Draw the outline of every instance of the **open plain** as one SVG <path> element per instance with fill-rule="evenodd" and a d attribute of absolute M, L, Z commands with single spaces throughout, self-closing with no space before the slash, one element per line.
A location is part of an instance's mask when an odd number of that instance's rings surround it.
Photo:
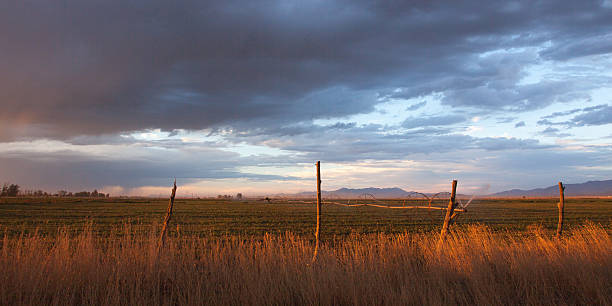
<path fill-rule="evenodd" d="M 481 199 L 474 201 L 452 226 L 450 234 L 442 241 L 438 239 L 442 213 L 429 214 L 427 210 L 393 209 L 323 205 L 321 245 L 317 259 L 313 262 L 315 206 L 303 201 L 280 200 L 269 203 L 257 200 L 237 201 L 177 199 L 165 245 L 159 246 L 158 239 L 167 199 L 111 199 L 3 198 L 0 205 L 0 221 L 3 237 L 0 244 L 0 305 L 153 305 L 345 305 L 456 305 L 544 305 L 609 305 L 612 301 L 612 246 L 611 237 L 612 199 L 580 198 L 566 200 L 566 227 L 561 239 L 555 239 L 556 212 L 555 199 Z M 388 200 L 388 204 L 407 205 L 403 200 Z"/>
<path fill-rule="evenodd" d="M 159 229 L 168 205 L 168 199 L 130 198 L 92 199 L 84 198 L 51 198 L 0 198 L 0 230 L 11 236 L 35 232 L 46 235 L 54 235 L 63 229 L 78 231 L 88 226 L 100 236 L 108 235 L 114 231 L 121 231 L 124 225 L 129 224 L 134 231 L 148 233 Z M 316 206 L 312 200 L 273 200 L 269 203 L 259 199 L 239 201 L 212 199 L 176 199 L 169 234 L 203 237 L 216 237 L 230 235 L 262 236 L 266 234 L 282 234 L 289 232 L 309 238 L 314 234 Z M 407 232 L 422 232 L 439 231 L 444 215 L 444 211 L 436 211 L 408 209 L 384 209 L 373 207 L 346 207 L 324 204 L 322 211 L 322 234 L 327 236 L 372 233 L 397 234 Z M 557 198 L 507 199 L 477 199 L 468 206 L 468 211 L 460 214 L 454 225 L 458 227 L 475 224 L 484 225 L 495 231 L 507 231 L 519 233 L 530 227 L 537 226 L 553 232 L 557 225 Z M 570 228 L 590 221 L 608 227 L 612 221 L 612 198 L 570 198 L 565 200 L 565 227 Z M 426 200 L 409 200 L 396 199 L 380 201 L 396 206 L 408 205 L 427 206 Z M 447 205 L 448 199 L 438 199 L 432 205 L 443 207 Z M 348 203 L 348 200 L 333 199 L 334 202 Z M 363 200 L 351 200 L 351 203 L 368 202 Z"/>

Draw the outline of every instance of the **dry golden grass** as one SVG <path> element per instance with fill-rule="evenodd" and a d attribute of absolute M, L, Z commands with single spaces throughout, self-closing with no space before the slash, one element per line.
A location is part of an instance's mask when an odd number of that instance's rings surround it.
<path fill-rule="evenodd" d="M 206 239 L 190 237 L 170 237 L 161 253 L 157 256 L 157 237 L 132 235 L 128 228 L 123 235 L 112 238 L 98 238 L 90 231 L 74 236 L 66 234 L 47 239 L 38 235 L 3 238 L 0 248 L 0 304 L 5 305 L 170 305 L 254 305 L 281 304 L 390 305 L 515 304 L 538 305 L 612 304 L 612 240 L 604 228 L 591 224 L 570 231 L 560 242 L 536 227 L 527 234 L 493 233 L 483 226 L 472 226 L 451 234 L 441 249 L 436 248 L 437 238 L 436 234 L 354 235 L 340 239 L 328 239 L 320 251 L 318 261 L 310 266 L 314 244 L 307 239 L 291 234 L 267 236 L 260 238 L 232 236 L 221 239 Z"/>

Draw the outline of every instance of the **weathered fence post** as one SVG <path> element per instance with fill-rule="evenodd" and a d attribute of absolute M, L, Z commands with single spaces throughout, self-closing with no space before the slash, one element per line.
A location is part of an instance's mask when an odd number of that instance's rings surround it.
<path fill-rule="evenodd" d="M 316 162 L 317 185 L 317 213 L 316 220 L 315 243 L 315 248 L 313 257 L 312 262 L 316 260 L 318 252 L 319 246 L 320 234 L 321 212 L 321 186 L 320 165 L 320 161 Z"/>
<path fill-rule="evenodd" d="M 168 206 L 167 211 L 160 236 L 159 245 L 160 249 L 164 244 L 165 236 L 166 235 L 167 227 L 171 219 L 174 200 L 175 198 L 177 186 L 176 185 L 176 179 L 175 179 L 171 195 Z"/>
<path fill-rule="evenodd" d="M 440 236 L 440 243 L 444 239 L 448 232 L 451 221 L 451 217 L 453 216 L 454 209 L 456 205 L 455 198 L 456 198 L 456 194 L 457 180 L 453 180 L 452 185 L 451 197 L 450 198 L 444 221 Z"/>
<path fill-rule="evenodd" d="M 559 238 L 561 237 L 563 224 L 564 212 L 564 192 L 565 188 L 562 183 L 563 182 L 559 182 L 559 194 L 560 198 L 558 204 L 558 221 L 556 237 Z"/>

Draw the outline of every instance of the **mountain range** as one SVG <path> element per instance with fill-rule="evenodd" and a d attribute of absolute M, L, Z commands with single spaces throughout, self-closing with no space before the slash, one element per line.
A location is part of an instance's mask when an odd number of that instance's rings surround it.
<path fill-rule="evenodd" d="M 328 198 L 358 198 L 362 197 L 366 194 L 372 195 L 377 198 L 405 198 L 414 193 L 411 191 L 406 191 L 398 187 L 390 188 L 360 188 L 356 189 L 342 188 L 332 191 L 322 191 L 322 196 Z M 574 184 L 565 184 L 565 196 L 612 196 L 612 180 L 606 180 L 602 181 L 589 181 L 584 183 Z M 558 185 L 547 187 L 527 190 L 515 189 L 509 190 L 487 195 L 484 197 L 555 197 L 559 195 Z M 311 198 L 316 196 L 316 192 L 300 192 L 302 193 L 287 195 L 286 193 L 278 196 L 302 198 Z"/>
<path fill-rule="evenodd" d="M 589 181 L 584 183 L 574 184 L 564 184 L 565 188 L 565 196 L 612 196 L 612 180 L 605 180 L 603 181 Z M 557 184 L 546 188 L 541 188 L 528 190 L 514 189 L 489 195 L 495 197 L 516 197 L 520 196 L 535 197 L 540 197 L 559 196 L 559 188 Z"/>

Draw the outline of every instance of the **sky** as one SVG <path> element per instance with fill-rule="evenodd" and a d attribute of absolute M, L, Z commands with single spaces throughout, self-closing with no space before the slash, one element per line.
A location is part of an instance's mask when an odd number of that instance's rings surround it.
<path fill-rule="evenodd" d="M 79 191 L 96 189 L 116 195 L 167 196 L 176 177 L 179 197 L 242 193 L 247 196 L 315 190 L 315 161 L 321 160 L 323 189 L 378 187 L 394 187 L 423 192 L 448 190 L 452 179 L 459 180 L 458 193 L 483 194 L 510 189 L 546 187 L 562 181 L 568 184 L 612 178 L 612 1 L 196 1 L 35 0 L 0 2 L 0 182 L 16 182 L 26 189 Z"/>

